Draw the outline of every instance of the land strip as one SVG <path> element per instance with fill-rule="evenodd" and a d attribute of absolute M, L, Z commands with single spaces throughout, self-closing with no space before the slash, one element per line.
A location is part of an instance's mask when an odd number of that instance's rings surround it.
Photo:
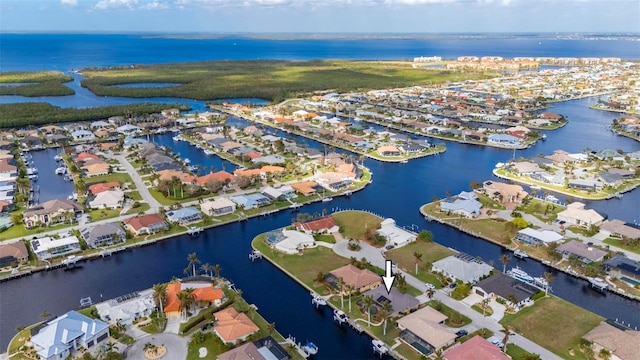
<path fill-rule="evenodd" d="M 29 97 L 50 96 L 65 96 L 75 94 L 74 90 L 63 84 L 73 80 L 73 78 L 58 71 L 42 71 L 40 72 L 8 72 L 0 73 L 0 95 L 13 95 Z"/>

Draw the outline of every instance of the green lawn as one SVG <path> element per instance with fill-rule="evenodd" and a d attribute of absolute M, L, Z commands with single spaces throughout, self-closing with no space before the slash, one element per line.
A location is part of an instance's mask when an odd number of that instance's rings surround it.
<path fill-rule="evenodd" d="M 378 229 L 378 228 L 382 220 L 380 217 L 366 212 L 358 211 L 346 211 L 331 215 L 342 230 L 343 237 L 351 239 L 358 239 L 363 240 L 366 228 L 374 229 Z"/>
<path fill-rule="evenodd" d="M 128 173 L 114 173 L 109 174 L 85 178 L 84 180 L 87 185 L 94 183 L 107 182 L 112 182 L 116 181 L 121 184 L 128 183 L 133 184 L 133 181 Z"/>
<path fill-rule="evenodd" d="M 127 191 L 126 196 L 135 201 L 141 201 L 142 199 L 142 197 L 138 191 L 131 191 L 133 192 L 128 192 Z"/>
<path fill-rule="evenodd" d="M 433 284 L 438 288 L 443 286 L 439 279 L 429 271 L 426 271 L 425 265 L 455 254 L 453 251 L 445 247 L 434 242 L 429 243 L 421 241 L 415 241 L 405 246 L 395 249 L 386 252 L 386 258 L 391 260 L 401 268 L 406 270 L 413 275 L 425 282 L 429 282 Z M 414 256 L 415 251 L 422 254 L 422 260 L 418 265 L 418 275 L 415 274 L 415 268 L 416 260 Z"/>
<path fill-rule="evenodd" d="M 61 230 L 68 227 L 73 226 L 70 224 L 66 224 L 58 224 L 54 226 L 48 227 L 40 227 L 29 229 L 25 228 L 24 224 L 15 225 L 10 228 L 0 232 L 0 240 L 6 240 L 15 238 L 36 236 L 40 233 L 46 232 L 54 230 Z"/>
<path fill-rule="evenodd" d="M 639 254 L 640 254 L 640 242 L 637 241 L 633 242 L 628 242 L 625 246 L 625 241 L 621 239 L 619 239 L 609 237 L 609 238 L 605 239 L 603 242 L 614 247 L 620 248 L 629 251 Z M 634 245 L 636 246 L 631 246 Z M 611 249 L 614 250 L 616 249 Z"/>
<path fill-rule="evenodd" d="M 506 353 L 514 360 L 525 360 L 529 358 L 532 354 L 528 352 L 522 348 L 512 343 L 508 343 Z"/>
<path fill-rule="evenodd" d="M 445 325 L 455 328 L 459 328 L 463 326 L 467 325 L 471 323 L 471 319 L 436 300 L 432 300 L 428 305 L 432 307 L 448 317 L 446 321 L 445 320 Z M 452 314 L 455 318 L 457 315 L 460 322 L 452 321 Z"/>
<path fill-rule="evenodd" d="M 547 222 L 555 220 L 557 216 L 557 214 L 565 209 L 565 207 L 555 204 L 548 203 L 537 199 L 533 197 L 527 204 L 526 206 L 520 206 L 519 210 L 532 215 L 544 222 Z"/>
<path fill-rule="evenodd" d="M 507 314 L 500 322 L 511 327 L 517 332 L 558 355 L 567 359 L 584 359 L 583 355 L 579 350 L 579 342 L 582 336 L 594 328 L 604 319 L 597 315 L 561 299 L 551 296 L 537 300 L 533 306 L 527 307 L 514 314 Z M 575 357 L 569 354 L 569 348 L 575 349 Z"/>
<path fill-rule="evenodd" d="M 109 219 L 111 218 L 118 217 L 120 213 L 120 209 L 93 209 L 87 213 L 91 218 L 93 222 L 94 221 Z"/>

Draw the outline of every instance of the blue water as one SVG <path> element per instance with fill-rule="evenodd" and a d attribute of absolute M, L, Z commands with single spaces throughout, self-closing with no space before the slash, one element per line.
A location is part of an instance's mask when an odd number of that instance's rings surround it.
<path fill-rule="evenodd" d="M 43 203 L 49 200 L 62 198 L 65 199 L 74 192 L 74 183 L 71 181 L 65 181 L 64 176 L 55 174 L 55 170 L 58 166 L 53 157 L 60 153 L 60 149 L 55 148 L 37 151 L 31 151 L 34 166 L 38 169 L 39 173 L 38 181 L 35 184 L 38 190 L 35 195 L 39 203 Z"/>
<path fill-rule="evenodd" d="M 260 312 L 284 334 L 293 334 L 300 341 L 311 340 L 319 346 L 318 359 L 373 358 L 369 337 L 333 325 L 329 309 L 316 310 L 311 304 L 308 292 L 284 274 L 265 261 L 252 263 L 247 260 L 251 239 L 257 234 L 290 224 L 294 213 L 285 211 L 276 214 L 208 230 L 193 239 L 185 236 L 87 263 L 76 271 L 52 271 L 0 284 L 0 350 L 5 348 L 17 326 L 35 323 L 42 311 L 59 314 L 78 306 L 80 297 L 90 296 L 96 301 L 143 289 L 176 276 L 182 276 L 188 253 L 196 252 L 203 263 L 221 264 L 223 276 L 235 282 L 249 302 L 257 305 Z M 436 55 L 446 57 L 465 55 L 535 56 L 601 56 L 640 59 L 637 43 L 626 41 L 542 40 L 534 39 L 468 40 L 286 40 L 218 39 L 198 40 L 151 38 L 135 35 L 32 35 L 0 34 L 0 71 L 54 69 L 65 71 L 91 66 L 225 59 L 302 59 L 325 58 L 366 59 L 397 59 Z M 437 196 L 442 198 L 448 189 L 453 193 L 468 189 L 470 182 L 490 179 L 493 165 L 513 157 L 512 151 L 447 142 L 447 153 L 412 161 L 408 164 L 389 164 L 367 160 L 364 164 L 372 169 L 374 181 L 372 185 L 348 198 L 336 198 L 330 203 L 315 203 L 300 210 L 309 213 L 351 208 L 366 209 L 397 220 L 397 224 L 418 229 L 430 229 L 439 243 L 499 264 L 499 256 L 505 251 L 497 246 L 461 233 L 449 227 L 425 221 L 418 212 L 419 206 Z M 614 135 L 604 128 L 618 115 L 587 109 L 597 99 L 584 99 L 555 105 L 554 110 L 568 117 L 570 122 L 565 128 L 546 133 L 549 139 L 529 149 L 517 152 L 516 156 L 531 156 L 561 148 L 570 152 L 606 147 L 631 151 L 640 149 L 637 142 Z M 534 261 L 513 259 L 509 266 L 518 265 L 535 277 L 548 270 L 554 274 L 554 294 L 608 318 L 618 318 L 640 327 L 640 304 L 609 294 L 605 296 L 590 289 L 588 283 L 554 271 Z M 623 198 L 589 203 L 589 207 L 626 221 L 640 220 L 640 191 L 632 191 Z M 98 97 L 80 87 L 77 78 L 69 84 L 78 93 L 72 97 L 41 98 L 56 105 L 82 107 L 137 102 L 141 99 L 106 98 Z M 151 139 L 170 147 L 196 164 L 222 169 L 222 162 L 183 142 L 172 142 L 170 133 Z M 205 111 L 204 102 L 181 100 L 193 104 L 195 110 Z M 319 150 L 322 146 L 312 140 L 295 139 Z M 0 97 L 0 102 L 28 101 L 18 97 Z M 177 99 L 142 99 L 146 101 L 172 102 Z M 242 120 L 230 118 L 230 123 L 242 124 Z M 229 171 L 234 168 L 228 163 L 224 166 Z"/>

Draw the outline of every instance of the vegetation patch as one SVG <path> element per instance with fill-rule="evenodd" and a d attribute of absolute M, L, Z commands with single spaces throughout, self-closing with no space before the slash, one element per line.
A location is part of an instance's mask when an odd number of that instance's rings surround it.
<path fill-rule="evenodd" d="M 303 93 L 331 89 L 338 92 L 345 92 L 357 90 L 392 88 L 495 77 L 494 73 L 465 74 L 439 70 L 413 68 L 411 62 L 348 61 L 342 60 L 314 60 L 312 61 L 221 61 L 150 65 L 101 69 L 85 69 L 81 72 L 88 78 L 82 81 L 82 85 L 98 95 L 104 96 L 145 97 L 175 97 L 205 100 L 232 98 L 258 98 L 280 101 Z M 178 86 L 125 88 L 112 85 L 136 83 L 178 83 Z"/>
<path fill-rule="evenodd" d="M 353 239 L 364 239 L 366 230 L 369 229 L 378 229 L 382 220 L 381 218 L 368 212 L 358 211 L 345 211 L 347 212 L 334 213 L 332 216 L 340 227 L 342 235 L 346 238 Z"/>
<path fill-rule="evenodd" d="M 177 108 L 181 110 L 189 110 L 188 105 L 174 104 L 146 103 L 88 108 L 65 108 L 57 107 L 47 103 L 35 102 L 33 103 L 22 103 L 0 104 L 0 128 L 15 128 L 30 125 L 41 125 L 64 122 L 87 121 L 91 121 L 104 119 L 114 116 L 133 116 L 152 113 L 158 113 L 163 110 L 169 108 Z"/>
<path fill-rule="evenodd" d="M 561 299 L 551 296 L 539 300 L 532 306 L 526 307 L 514 314 L 507 314 L 500 322 L 509 326 L 529 339 L 564 358 L 580 359 L 584 358 L 583 354 L 578 350 L 581 337 L 594 328 L 604 319 L 597 315 Z M 569 349 L 574 349 L 575 356 L 570 355 Z"/>
<path fill-rule="evenodd" d="M 48 96 L 63 96 L 75 94 L 74 90 L 64 85 L 65 82 L 73 81 L 73 78 L 58 71 L 42 71 L 40 72 L 10 72 L 0 73 L 0 95 L 13 95 L 29 97 Z"/>

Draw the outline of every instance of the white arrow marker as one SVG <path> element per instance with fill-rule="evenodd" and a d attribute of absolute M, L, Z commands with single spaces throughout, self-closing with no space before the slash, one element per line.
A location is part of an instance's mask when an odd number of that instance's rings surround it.
<path fill-rule="evenodd" d="M 395 278 L 396 277 L 392 275 L 392 261 L 390 260 L 386 260 L 385 265 L 385 275 L 382 276 L 383 281 L 386 289 L 388 293 L 390 292 L 391 288 L 393 285 Z"/>

